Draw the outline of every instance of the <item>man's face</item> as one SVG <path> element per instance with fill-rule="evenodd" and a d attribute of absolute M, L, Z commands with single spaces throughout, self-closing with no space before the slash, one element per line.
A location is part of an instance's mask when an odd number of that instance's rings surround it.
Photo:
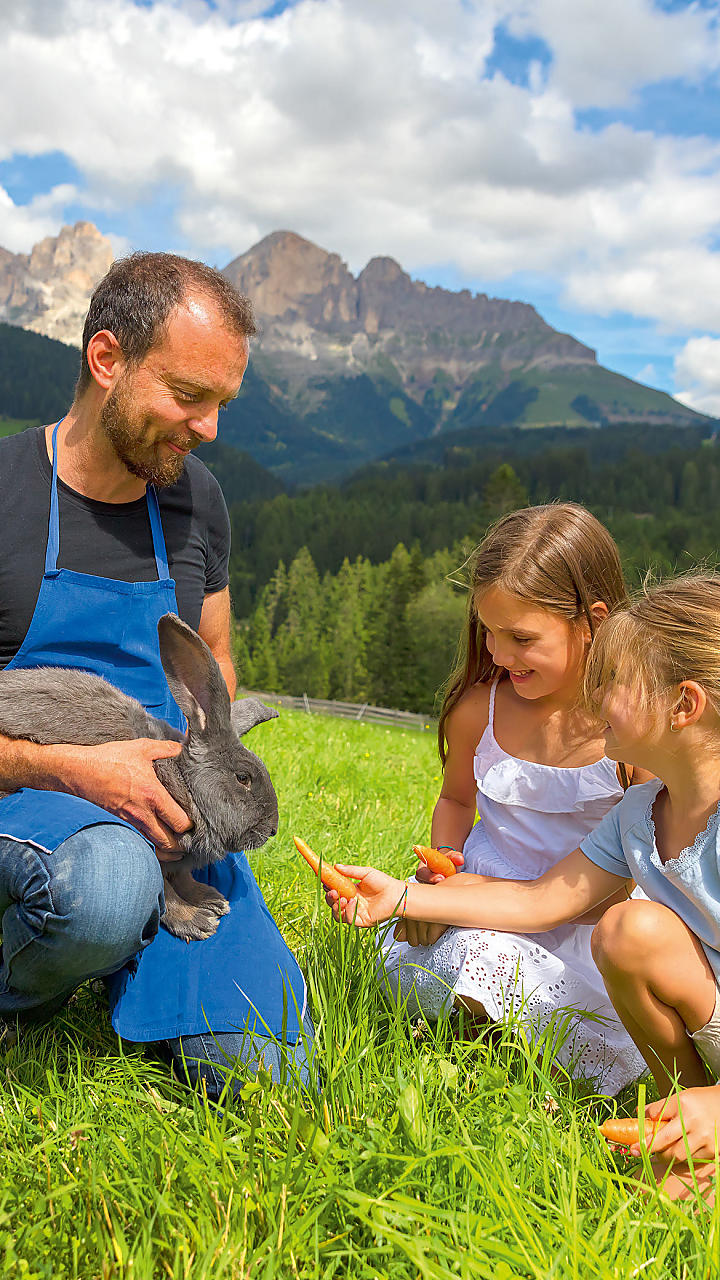
<path fill-rule="evenodd" d="M 164 337 L 150 350 L 139 364 L 126 364 L 104 402 L 99 422 L 120 460 L 133 475 L 161 487 L 174 484 L 181 476 L 187 452 L 216 438 L 218 411 L 237 395 L 248 363 L 248 340 L 229 329 L 214 303 L 200 294 L 189 298 L 171 314 Z"/>

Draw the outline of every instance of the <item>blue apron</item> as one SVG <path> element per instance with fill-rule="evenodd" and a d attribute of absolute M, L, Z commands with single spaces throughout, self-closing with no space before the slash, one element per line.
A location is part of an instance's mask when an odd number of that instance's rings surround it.
<path fill-rule="evenodd" d="M 290 1044 L 299 1038 L 306 997 L 303 976 L 266 906 L 243 853 L 230 853 L 222 861 L 194 873 L 197 879 L 216 887 L 232 906 L 212 938 L 188 944 L 161 928 L 154 942 L 132 963 L 109 978 L 111 1017 L 113 1028 L 128 1040 L 148 1041 L 249 1027 L 259 1034 L 284 1035 Z M 156 623 L 163 614 L 177 611 L 174 581 L 170 578 L 157 494 L 151 485 L 146 492 L 158 581 L 132 583 L 58 569 L 59 531 L 57 443 L 58 423 L 53 430 L 50 515 L 44 574 L 31 624 L 18 653 L 6 668 L 72 667 L 98 674 L 141 703 L 150 712 L 184 732 L 186 723 L 170 692 L 160 660 Z M 100 823 L 129 824 L 80 797 L 25 788 L 0 801 L 0 831 L 11 838 L 32 843 L 50 852 L 82 828 Z"/>

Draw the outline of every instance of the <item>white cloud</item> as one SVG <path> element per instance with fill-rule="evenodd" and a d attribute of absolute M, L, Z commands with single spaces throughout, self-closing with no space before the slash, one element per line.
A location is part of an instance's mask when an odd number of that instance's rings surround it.
<path fill-rule="evenodd" d="M 509 0 L 303 0 L 270 19 L 256 0 L 225 0 L 214 8 L 200 0 L 161 0 L 147 7 L 128 0 L 27 0 L 24 5 L 0 6 L 0 101 L 5 137 L 15 153 L 65 152 L 84 178 L 84 206 L 117 210 L 118 232 L 124 231 L 121 210 L 154 190 L 176 193 L 176 223 L 189 251 L 217 260 L 221 245 L 240 253 L 272 229 L 291 228 L 342 254 L 358 270 L 372 254 L 393 254 L 411 271 L 422 264 L 453 262 L 459 274 L 493 283 L 518 272 L 538 272 L 564 281 L 568 302 L 587 311 L 622 311 L 690 329 L 720 330 L 720 254 L 712 247 L 720 229 L 720 146 L 706 139 L 661 138 L 617 123 L 596 133 L 577 127 L 576 107 L 625 101 L 637 88 L 662 76 L 701 78 L 717 61 L 717 27 L 710 12 L 695 3 L 670 13 L 646 0 L 577 0 Z M 536 34 L 548 42 L 555 61 L 527 87 L 482 74 L 501 20 L 517 34 Z M 0 207 L 0 244 L 29 248 L 33 238 L 59 229 L 62 203 L 53 196 L 48 206 Z"/>
<path fill-rule="evenodd" d="M 609 107 L 627 104 L 640 86 L 667 78 L 702 79 L 720 65 L 720 44 L 713 16 L 696 3 L 675 11 L 667 11 L 647 0 L 578 0 L 570 6 L 566 0 L 519 0 L 509 20 L 509 29 L 518 35 L 536 35 L 545 40 L 554 55 L 549 81 L 578 107 Z"/>
<path fill-rule="evenodd" d="M 39 240 L 57 233 L 63 210 L 75 197 L 76 189 L 69 185 L 64 184 L 55 187 L 48 193 L 38 196 L 27 205 L 16 205 L 5 189 L 0 186 L 0 245 L 14 253 L 28 252 Z"/>
<path fill-rule="evenodd" d="M 720 339 L 707 336 L 703 336 L 690 339 L 676 357 L 674 373 L 676 386 L 684 388 L 675 392 L 675 397 L 692 408 L 710 415 L 720 416 Z"/>

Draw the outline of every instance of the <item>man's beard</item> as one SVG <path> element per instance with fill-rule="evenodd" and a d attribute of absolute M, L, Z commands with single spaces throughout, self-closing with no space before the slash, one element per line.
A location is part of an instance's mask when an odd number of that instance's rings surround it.
<path fill-rule="evenodd" d="M 138 422 L 133 414 L 131 400 L 123 388 L 123 384 L 119 383 L 108 396 L 101 411 L 100 423 L 117 456 L 131 473 L 146 482 L 159 487 L 167 487 L 177 483 L 183 471 L 185 459 L 180 455 L 161 461 L 158 455 L 158 444 L 144 444 L 144 421 Z M 185 449 L 192 447 L 192 441 L 172 441 Z"/>

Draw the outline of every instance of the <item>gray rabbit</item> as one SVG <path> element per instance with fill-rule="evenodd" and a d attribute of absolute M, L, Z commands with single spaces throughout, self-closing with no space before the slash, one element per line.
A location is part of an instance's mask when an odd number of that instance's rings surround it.
<path fill-rule="evenodd" d="M 275 792 L 263 762 L 238 741 L 252 727 L 277 716 L 277 712 L 251 697 L 232 703 L 220 669 L 205 641 L 175 615 L 167 613 L 158 622 L 161 659 L 170 690 L 189 723 L 186 736 L 146 712 L 141 705 L 96 675 L 73 669 L 47 667 L 0 671 L 0 735 L 45 744 L 64 743 L 89 746 L 144 737 L 185 742 L 179 756 L 155 761 L 155 769 L 162 784 L 193 821 L 193 829 L 178 838 L 186 856 L 176 862 L 163 864 L 166 910 L 162 923 L 173 935 L 191 942 L 213 936 L 220 917 L 229 911 L 229 903 L 216 889 L 195 880 L 190 871 L 224 858 L 227 851 L 259 847 L 277 832 L 278 811 Z"/>

